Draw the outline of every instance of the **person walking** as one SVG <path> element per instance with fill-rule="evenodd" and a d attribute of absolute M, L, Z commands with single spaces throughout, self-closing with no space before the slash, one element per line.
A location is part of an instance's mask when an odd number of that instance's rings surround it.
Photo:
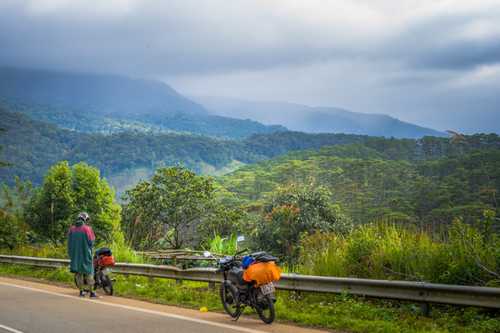
<path fill-rule="evenodd" d="M 80 290 L 80 297 L 84 297 L 87 289 L 90 293 L 90 297 L 95 298 L 97 297 L 94 286 L 94 272 L 92 252 L 95 240 L 95 235 L 90 225 L 88 225 L 90 218 L 89 214 L 83 212 L 79 214 L 75 224 L 70 227 L 68 235 L 68 254 L 70 258 L 70 271 L 75 274 L 75 280 L 77 285 Z"/>

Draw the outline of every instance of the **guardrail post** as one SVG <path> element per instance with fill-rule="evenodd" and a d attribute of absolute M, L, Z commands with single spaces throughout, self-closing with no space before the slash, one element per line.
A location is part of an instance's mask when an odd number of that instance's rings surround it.
<path fill-rule="evenodd" d="M 208 289 L 214 291 L 212 290 L 216 290 L 216 285 L 214 281 L 210 281 L 208 284 Z"/>
<path fill-rule="evenodd" d="M 431 308 L 431 307 L 430 303 L 424 302 L 425 303 L 421 303 L 421 312 L 423 316 L 428 317 L 430 316 Z"/>

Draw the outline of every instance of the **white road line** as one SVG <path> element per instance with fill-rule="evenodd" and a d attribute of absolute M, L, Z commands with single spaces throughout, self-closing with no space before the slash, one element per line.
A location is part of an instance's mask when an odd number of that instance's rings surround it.
<path fill-rule="evenodd" d="M 31 291 L 62 297 L 68 298 L 73 300 L 119 308 L 166 317 L 171 318 L 188 321 L 201 324 L 214 326 L 247 333 L 268 333 L 266 332 L 237 326 L 214 322 L 206 320 L 194 318 L 152 310 L 119 304 L 110 303 L 78 297 L 45 290 L 8 283 L 0 282 L 0 285 L 8 286 Z M 11 332 L 18 333 L 24 333 L 22 332 L 8 328 L 4 328 Z M 0 327 L 4 327 L 0 325 Z"/>
<path fill-rule="evenodd" d="M 23 333 L 23 332 L 7 326 L 3 325 L 0 324 L 0 329 L 6 330 L 6 331 L 14 333 Z"/>

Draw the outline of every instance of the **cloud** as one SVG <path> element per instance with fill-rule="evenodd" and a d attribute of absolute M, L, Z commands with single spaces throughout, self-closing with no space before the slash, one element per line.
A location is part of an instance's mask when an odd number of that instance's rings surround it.
<path fill-rule="evenodd" d="M 498 71 L 494 70 L 500 61 L 500 5 L 497 0 L 470 1 L 466 0 L 339 0 L 333 1 L 311 0 L 233 0 L 172 0 L 167 2 L 151 0 L 114 0 L 100 1 L 78 0 L 2 0 L 0 4 L 0 65 L 24 66 L 96 72 L 107 72 L 166 79 L 183 92 L 190 94 L 223 95 L 248 99 L 278 99 L 315 105 L 337 105 L 364 112 L 382 112 L 427 125 L 429 119 L 437 119 L 433 126 L 443 128 L 451 114 L 447 107 L 453 107 L 467 113 L 473 101 L 480 100 L 485 109 L 498 111 L 499 103 L 488 93 L 499 88 Z M 462 106 L 445 102 L 444 98 L 463 100 Z M 437 111 L 442 117 L 429 116 Z M 465 100 L 455 96 L 468 96 Z"/>

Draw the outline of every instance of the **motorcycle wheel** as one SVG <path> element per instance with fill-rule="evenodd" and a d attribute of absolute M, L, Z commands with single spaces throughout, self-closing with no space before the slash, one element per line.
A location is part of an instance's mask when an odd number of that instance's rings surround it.
<path fill-rule="evenodd" d="M 101 284 L 104 291 L 107 295 L 113 295 L 113 284 L 109 276 L 105 274 L 102 274 L 101 277 Z"/>
<path fill-rule="evenodd" d="M 270 296 L 269 295 L 265 295 L 255 306 L 256 311 L 259 317 L 263 322 L 267 324 L 271 324 L 274 321 L 275 317 L 275 313 L 274 302 Z"/>
<path fill-rule="evenodd" d="M 238 301 L 238 292 L 235 287 L 232 283 L 228 281 L 224 281 L 220 287 L 220 295 L 221 301 L 225 311 L 233 318 L 239 317 L 242 311 L 242 307 L 240 305 Z"/>

